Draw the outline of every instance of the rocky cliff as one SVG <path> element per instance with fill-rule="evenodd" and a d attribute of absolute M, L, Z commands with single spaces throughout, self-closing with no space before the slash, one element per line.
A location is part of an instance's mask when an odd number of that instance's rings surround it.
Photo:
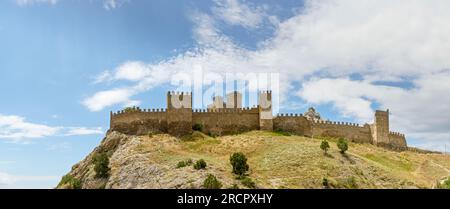
<path fill-rule="evenodd" d="M 326 156 L 320 148 L 320 144 L 323 139 L 314 139 L 297 136 L 289 136 L 282 134 L 270 132 L 256 131 L 236 135 L 213 138 L 197 132 L 188 137 L 182 139 L 163 134 L 143 136 L 124 135 L 118 132 L 110 131 L 96 149 L 84 159 L 72 167 L 71 171 L 65 176 L 57 188 L 81 188 L 85 189 L 102 188 L 110 189 L 123 188 L 202 188 L 204 179 L 210 174 L 215 175 L 225 188 L 235 187 L 246 188 L 250 185 L 238 179 L 231 172 L 232 168 L 228 160 L 231 154 L 238 151 L 247 155 L 249 167 L 248 176 L 255 184 L 256 188 L 412 188 L 433 188 L 437 182 L 450 175 L 450 157 L 442 154 L 433 153 L 425 154 L 411 151 L 397 152 L 388 150 L 368 144 L 362 144 L 350 143 L 348 153 L 344 155 L 339 152 L 333 139 L 328 139 L 331 147 Z M 95 165 L 96 158 L 101 152 L 108 156 L 108 175 L 103 177 L 96 176 Z M 195 170 L 192 165 L 184 166 L 179 166 L 178 162 L 195 161 L 203 158 L 207 164 L 206 169 Z"/>

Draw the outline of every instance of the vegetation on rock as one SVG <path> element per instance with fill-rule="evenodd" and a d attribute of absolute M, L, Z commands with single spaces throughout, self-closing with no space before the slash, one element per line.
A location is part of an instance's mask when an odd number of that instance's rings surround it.
<path fill-rule="evenodd" d="M 69 189 L 81 189 L 81 184 L 80 180 L 77 179 L 72 176 L 73 175 L 68 174 L 64 176 L 63 176 L 57 187 L 63 187 Z"/>
<path fill-rule="evenodd" d="M 94 157 L 94 170 L 96 174 L 95 177 L 98 178 L 108 178 L 110 169 L 108 166 L 109 166 L 109 158 L 107 154 L 108 153 L 102 152 L 101 153 L 97 153 Z"/>
<path fill-rule="evenodd" d="M 176 168 L 180 168 L 192 165 L 193 161 L 192 163 L 192 159 L 190 159 L 183 161 L 179 161 L 177 164 Z"/>
<path fill-rule="evenodd" d="M 217 177 L 211 174 L 208 174 L 207 178 L 205 179 L 203 183 L 203 187 L 206 189 L 220 189 L 222 187 L 222 183 L 216 178 Z"/>
<path fill-rule="evenodd" d="M 205 169 L 207 165 L 205 161 L 206 160 L 201 159 L 197 161 L 196 162 L 193 167 L 195 167 L 193 168 L 197 170 L 204 169 Z"/>

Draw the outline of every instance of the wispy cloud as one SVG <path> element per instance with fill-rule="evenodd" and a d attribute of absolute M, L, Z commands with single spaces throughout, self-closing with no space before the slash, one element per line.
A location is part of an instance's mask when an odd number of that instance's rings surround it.
<path fill-rule="evenodd" d="M 265 6 L 259 6 L 247 4 L 239 0 L 215 0 L 216 5 L 212 9 L 215 14 L 224 21 L 229 24 L 234 25 L 239 25 L 251 29 L 259 27 L 262 25 L 264 20 L 267 16 Z"/>
<path fill-rule="evenodd" d="M 36 4 L 48 4 L 53 5 L 57 3 L 58 3 L 59 0 L 16 0 L 16 3 L 21 6 L 26 6 Z"/>
<path fill-rule="evenodd" d="M 24 184 L 35 183 L 39 183 L 43 181 L 56 181 L 61 178 L 58 176 L 28 176 L 12 175 L 8 173 L 2 172 L 0 170 L 0 188 L 24 188 L 27 186 L 20 186 Z"/>
<path fill-rule="evenodd" d="M 0 115 L 0 139 L 6 139 L 15 142 L 22 142 L 26 141 L 30 139 L 47 137 L 56 136 L 65 136 L 86 135 L 103 134 L 102 128 L 72 127 L 56 126 L 52 126 L 41 124 L 29 122 L 24 118 L 19 116 L 13 115 Z"/>
<path fill-rule="evenodd" d="M 250 29 L 260 23 L 260 15 L 247 22 L 240 16 L 233 15 L 250 11 L 244 8 L 255 7 L 242 1 L 224 1 L 213 9 L 222 11 L 211 15 L 199 12 L 194 13 L 192 19 L 196 24 L 193 31 L 197 44 L 193 49 L 177 55 L 159 63 L 132 65 L 126 63 L 111 71 L 104 73 L 98 84 L 105 80 L 112 82 L 123 80 L 131 82 L 129 86 L 116 87 L 98 92 L 83 102 L 90 110 L 97 111 L 115 104 L 123 104 L 133 100 L 133 96 L 160 85 L 169 83 L 171 77 L 180 73 L 192 74 L 193 66 L 201 66 L 205 73 L 212 72 L 220 73 L 231 72 L 279 72 L 281 81 L 280 95 L 285 95 L 289 91 L 297 91 L 300 98 L 312 104 L 321 104 L 330 103 L 343 115 L 359 121 L 371 120 L 374 105 L 391 109 L 394 128 L 405 133 L 437 135 L 442 132 L 449 133 L 450 120 L 444 113 L 450 112 L 446 94 L 450 92 L 449 79 L 450 60 L 447 53 L 450 49 L 450 29 L 447 24 L 450 20 L 450 2 L 442 0 L 426 1 L 417 0 L 399 1 L 382 0 L 378 1 L 364 0 L 310 0 L 305 2 L 305 7 L 295 15 L 279 23 L 273 36 L 259 43 L 257 49 L 249 50 L 222 32 L 221 23 L 243 26 Z M 120 76 L 121 66 L 130 67 L 128 76 Z M 356 74 L 360 76 L 361 80 L 353 80 L 349 77 Z M 221 5 L 230 5 L 236 8 L 229 11 Z M 293 83 L 304 83 L 299 88 L 293 89 Z M 438 141 L 440 137 L 431 137 Z M 259 10 L 250 9 L 251 13 Z"/>

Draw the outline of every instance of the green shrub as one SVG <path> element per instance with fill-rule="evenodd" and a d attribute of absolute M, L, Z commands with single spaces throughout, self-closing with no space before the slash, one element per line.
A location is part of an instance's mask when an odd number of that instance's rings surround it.
<path fill-rule="evenodd" d="M 241 183 L 248 188 L 255 189 L 256 187 L 255 181 L 254 183 L 251 178 L 247 177 L 245 177 L 241 179 Z"/>
<path fill-rule="evenodd" d="M 322 180 L 322 185 L 326 188 L 330 187 L 329 186 L 329 183 L 327 178 L 325 176 Z"/>
<path fill-rule="evenodd" d="M 243 175 L 249 170 L 249 166 L 247 163 L 247 159 L 243 153 L 239 152 L 235 153 L 233 153 L 230 157 L 230 162 L 232 166 L 233 170 L 232 172 L 235 174 L 242 176 Z"/>
<path fill-rule="evenodd" d="M 281 129 L 277 129 L 272 132 L 276 135 L 274 136 L 291 136 L 291 135 L 290 133 L 285 131 Z"/>
<path fill-rule="evenodd" d="M 202 131 L 203 129 L 203 124 L 199 124 L 197 123 L 193 125 L 192 129 L 195 131 Z"/>
<path fill-rule="evenodd" d="M 238 185 L 237 184 L 233 184 L 230 188 L 227 189 L 240 189 Z"/>
<path fill-rule="evenodd" d="M 81 184 L 80 180 L 77 179 L 72 176 L 73 175 L 68 174 L 64 176 L 63 176 L 61 180 L 58 185 L 59 186 L 57 187 L 66 185 L 71 189 L 81 189 Z"/>
<path fill-rule="evenodd" d="M 109 158 L 107 154 L 108 153 L 103 152 L 101 153 L 99 153 L 94 156 L 94 170 L 96 174 L 95 177 L 98 178 L 108 178 L 110 169 L 108 166 L 109 164 Z"/>
<path fill-rule="evenodd" d="M 440 185 L 439 188 L 444 189 L 450 189 L 450 177 Z"/>
<path fill-rule="evenodd" d="M 337 141 L 337 146 L 342 154 L 344 154 L 348 149 L 348 144 L 347 140 L 346 140 L 343 138 L 339 138 L 338 143 Z"/>
<path fill-rule="evenodd" d="M 219 134 L 212 132 L 208 132 L 208 135 L 211 137 L 215 138 L 219 136 Z"/>
<path fill-rule="evenodd" d="M 192 159 L 190 159 L 183 161 L 179 161 L 177 164 L 176 168 L 179 168 L 188 166 L 192 165 Z"/>
<path fill-rule="evenodd" d="M 197 170 L 204 169 L 205 169 L 207 165 L 205 161 L 202 159 L 201 159 L 197 161 L 196 162 L 193 167 L 195 167 L 193 168 Z"/>
<path fill-rule="evenodd" d="M 320 148 L 324 151 L 325 155 L 330 147 L 329 144 L 327 140 L 323 140 L 321 143 Z"/>
<path fill-rule="evenodd" d="M 214 176 L 215 175 L 209 174 L 206 179 L 205 179 L 203 183 L 203 187 L 206 189 L 220 189 L 222 187 L 222 183 Z"/>

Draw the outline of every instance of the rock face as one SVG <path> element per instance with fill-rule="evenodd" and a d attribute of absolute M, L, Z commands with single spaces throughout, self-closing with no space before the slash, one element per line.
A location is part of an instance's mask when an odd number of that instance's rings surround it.
<path fill-rule="evenodd" d="M 258 131 L 236 135 L 213 138 L 196 131 L 190 137 L 181 139 L 165 134 L 137 136 L 124 134 L 114 131 L 109 131 L 106 136 L 96 148 L 84 159 L 72 167 L 71 171 L 66 175 L 72 184 L 62 181 L 56 188 L 61 189 L 79 188 L 88 189 L 101 189 L 190 188 L 203 188 L 203 182 L 209 174 L 215 175 L 226 189 L 235 186 L 246 189 L 246 186 L 231 173 L 232 168 L 229 162 L 230 155 L 235 152 L 243 152 L 247 157 L 250 168 L 248 175 L 256 184 L 257 188 L 323 188 L 323 179 L 327 178 L 331 188 L 432 188 L 435 182 L 450 175 L 450 156 L 435 153 L 423 154 L 411 151 L 397 152 L 391 151 L 369 144 L 351 143 L 346 155 L 340 154 L 334 141 L 330 141 L 331 148 L 325 156 L 320 149 L 321 139 L 314 139 L 297 136 L 285 136 L 270 132 Z M 96 177 L 95 166 L 95 156 L 101 153 L 106 153 L 109 158 L 109 176 L 105 178 Z M 203 170 L 195 170 L 192 165 L 178 168 L 177 163 L 189 159 L 194 162 L 203 158 L 207 164 L 207 168 Z"/>
<path fill-rule="evenodd" d="M 159 151 L 158 145 L 163 146 L 166 144 L 178 143 L 180 139 L 175 138 L 168 135 L 158 135 L 158 139 L 154 139 L 155 144 L 146 144 L 145 140 L 149 140 L 148 136 L 135 136 L 127 135 L 114 131 L 110 131 L 98 147 L 83 160 L 72 167 L 72 169 L 68 174 L 81 181 L 82 189 L 141 189 L 150 188 L 157 189 L 162 188 L 166 189 L 175 188 L 183 189 L 192 188 L 201 188 L 204 180 L 209 173 L 216 173 L 211 169 L 207 172 L 203 170 L 196 170 L 191 167 L 176 168 L 176 164 L 170 165 L 155 163 L 152 159 Z M 94 155 L 104 151 L 108 152 L 110 172 L 109 178 L 96 178 L 94 168 Z M 70 185 L 59 185 L 57 189 L 69 189 Z"/>

